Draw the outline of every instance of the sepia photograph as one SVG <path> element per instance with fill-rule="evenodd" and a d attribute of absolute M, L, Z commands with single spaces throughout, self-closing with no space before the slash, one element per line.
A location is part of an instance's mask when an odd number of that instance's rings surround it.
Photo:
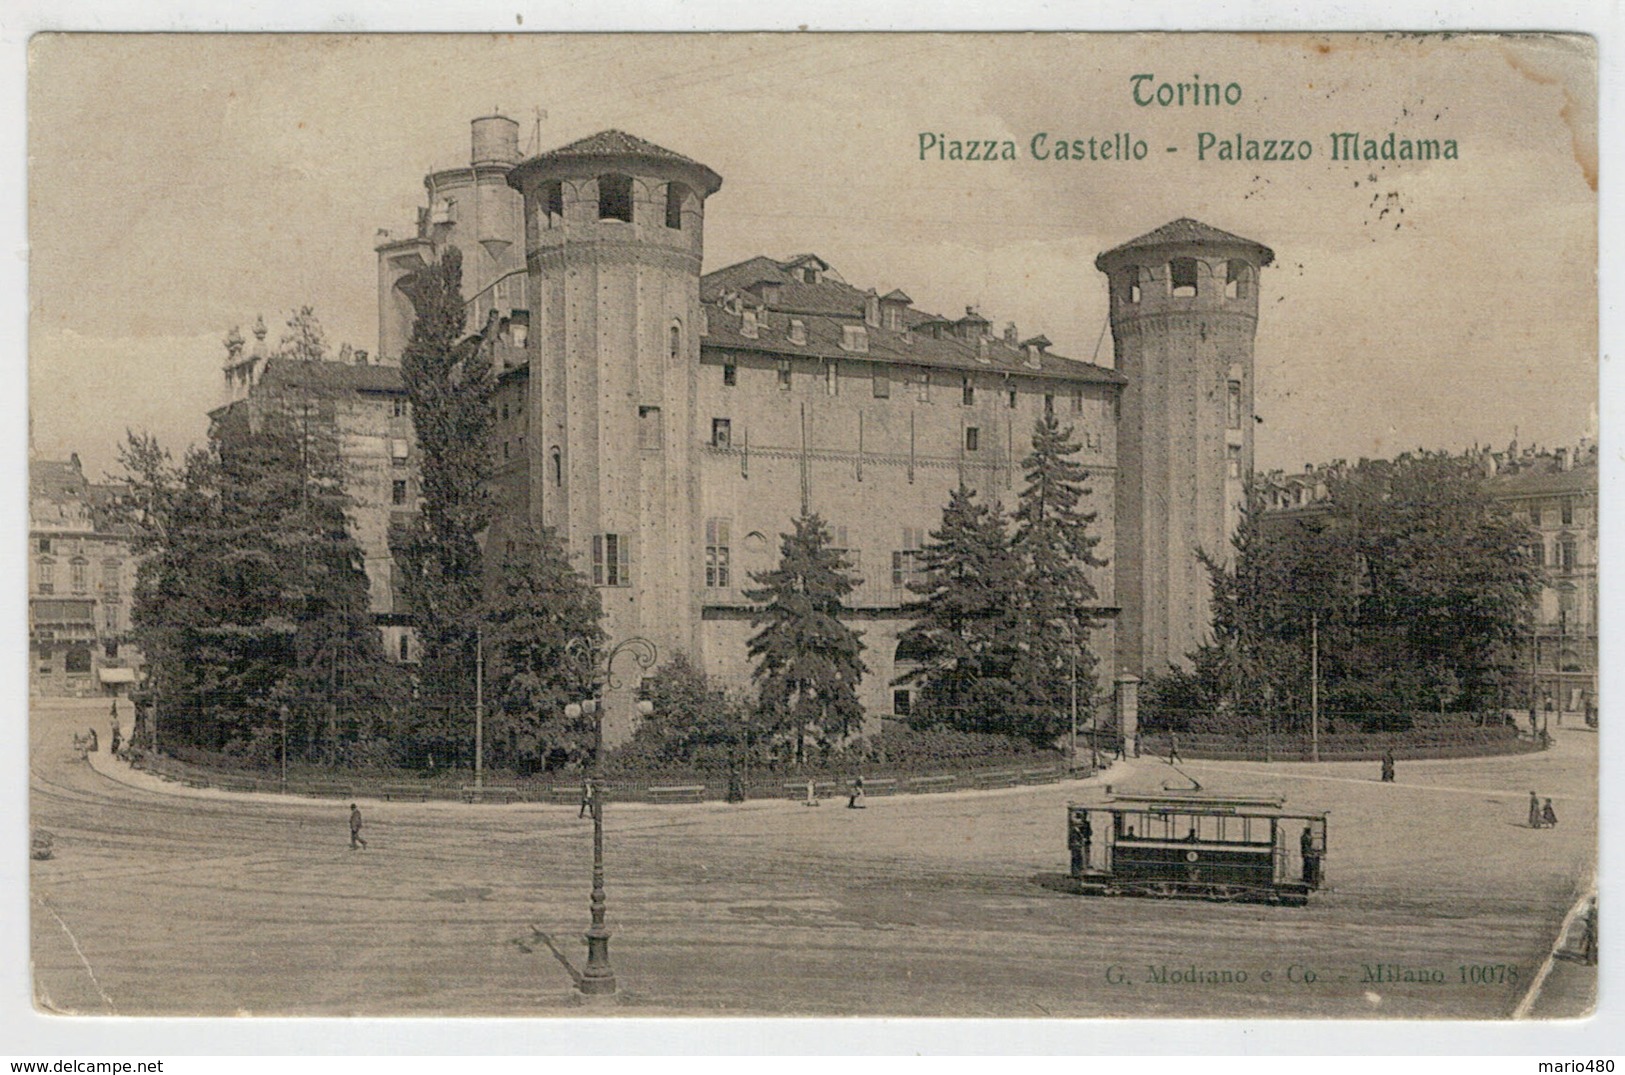
<path fill-rule="evenodd" d="M 39 1017 L 547 1019 L 1445 1020 L 1500 1024 L 1592 1018 L 1599 971 L 1599 53 L 1576 33 L 530 33 L 506 34 L 36 34 L 27 45 L 27 962 Z"/>

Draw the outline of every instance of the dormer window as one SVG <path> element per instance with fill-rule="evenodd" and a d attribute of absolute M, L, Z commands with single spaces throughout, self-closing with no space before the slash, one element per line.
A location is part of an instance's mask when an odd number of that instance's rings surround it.
<path fill-rule="evenodd" d="M 866 352 L 868 348 L 867 329 L 861 325 L 842 325 L 841 347 L 846 350 L 858 352 Z"/>
<path fill-rule="evenodd" d="M 802 281 L 807 284 L 815 284 L 819 282 L 819 276 L 817 268 L 810 267 L 804 267 L 801 271 L 802 277 Z"/>
<path fill-rule="evenodd" d="M 789 341 L 796 344 L 805 344 L 807 340 L 806 326 L 804 321 L 794 317 L 790 322 L 789 327 Z"/>
<path fill-rule="evenodd" d="M 753 339 L 758 337 L 758 320 L 757 311 L 753 309 L 745 309 L 742 313 L 740 332 L 742 336 Z"/>
<path fill-rule="evenodd" d="M 599 207 L 598 216 L 600 220 L 615 220 L 628 223 L 633 223 L 633 203 L 632 180 L 629 176 L 610 174 L 598 177 L 599 197 Z"/>

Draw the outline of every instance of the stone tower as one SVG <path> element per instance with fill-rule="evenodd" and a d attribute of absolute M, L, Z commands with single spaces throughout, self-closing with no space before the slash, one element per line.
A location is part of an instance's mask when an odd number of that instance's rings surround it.
<path fill-rule="evenodd" d="M 513 324 L 524 325 L 527 305 L 524 252 L 521 243 L 521 198 L 506 180 L 519 160 L 518 123 L 504 115 L 488 115 L 471 120 L 470 164 L 431 172 L 423 179 L 428 204 L 420 210 L 415 233 L 402 239 L 385 235 L 375 249 L 378 256 L 379 360 L 397 363 L 412 332 L 415 311 L 401 284 L 434 261 L 447 246 L 457 246 L 463 257 L 463 288 L 467 317 L 466 332 L 478 331 L 492 310 Z"/>
<path fill-rule="evenodd" d="M 526 259 L 532 296 L 528 402 L 531 524 L 555 527 L 581 571 L 599 588 L 610 644 L 635 635 L 655 641 L 664 660 L 679 652 L 697 656 L 702 563 L 695 403 L 702 317 L 699 292 L 705 199 L 722 185 L 719 175 L 693 160 L 619 131 L 607 131 L 523 161 L 507 177 L 523 197 Z M 624 715 L 605 731 L 611 742 L 630 733 L 630 707 L 611 703 L 611 713 Z"/>
<path fill-rule="evenodd" d="M 1186 656 L 1210 636 L 1210 586 L 1198 550 L 1225 559 L 1243 499 L 1243 483 L 1253 466 L 1254 341 L 1257 321 L 1259 270 L 1273 261 L 1273 252 L 1262 245 L 1187 218 L 1177 220 L 1097 256 L 1096 267 L 1107 275 L 1116 369 L 1129 379 L 1121 397 L 1116 494 L 1116 597 L 1121 610 L 1115 635 L 1118 671 L 1159 674 L 1171 664 L 1186 665 Z"/>

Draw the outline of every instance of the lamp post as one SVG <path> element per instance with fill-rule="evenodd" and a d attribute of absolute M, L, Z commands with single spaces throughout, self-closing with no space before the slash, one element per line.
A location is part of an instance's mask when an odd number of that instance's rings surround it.
<path fill-rule="evenodd" d="M 287 736 L 290 711 L 288 705 L 282 704 L 279 710 L 281 729 L 281 753 L 280 775 L 281 790 L 285 795 L 287 788 Z"/>
<path fill-rule="evenodd" d="M 594 716 L 593 772 L 590 781 L 592 792 L 593 852 L 592 887 L 590 901 L 591 922 L 585 936 L 588 949 L 587 962 L 578 983 L 579 992 L 589 996 L 613 995 L 619 988 L 610 962 L 609 945 L 610 932 L 605 922 L 606 906 L 603 859 L 603 818 L 604 792 L 600 777 L 603 748 L 604 702 L 597 697 L 565 706 L 565 715 L 573 720 L 585 715 Z M 643 672 L 652 668 L 658 660 L 658 651 L 653 643 L 641 637 L 631 637 L 622 641 L 600 656 L 600 646 L 583 639 L 572 639 L 565 647 L 567 651 L 590 662 L 595 692 L 620 690 L 624 684 L 614 673 L 615 659 L 624 652 L 629 653 Z M 652 712 L 652 704 L 644 699 L 638 703 L 639 712 L 646 715 Z"/>

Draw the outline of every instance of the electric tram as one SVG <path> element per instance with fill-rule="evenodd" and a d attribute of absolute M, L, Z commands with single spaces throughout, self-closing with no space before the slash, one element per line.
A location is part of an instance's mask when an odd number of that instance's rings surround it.
<path fill-rule="evenodd" d="M 1072 890 L 1084 894 L 1247 901 L 1304 905 L 1310 892 L 1324 885 L 1327 850 L 1326 813 L 1288 813 L 1281 797 L 1224 796 L 1198 791 L 1164 791 L 1153 794 L 1116 794 L 1103 804 L 1069 804 L 1067 810 Z"/>

